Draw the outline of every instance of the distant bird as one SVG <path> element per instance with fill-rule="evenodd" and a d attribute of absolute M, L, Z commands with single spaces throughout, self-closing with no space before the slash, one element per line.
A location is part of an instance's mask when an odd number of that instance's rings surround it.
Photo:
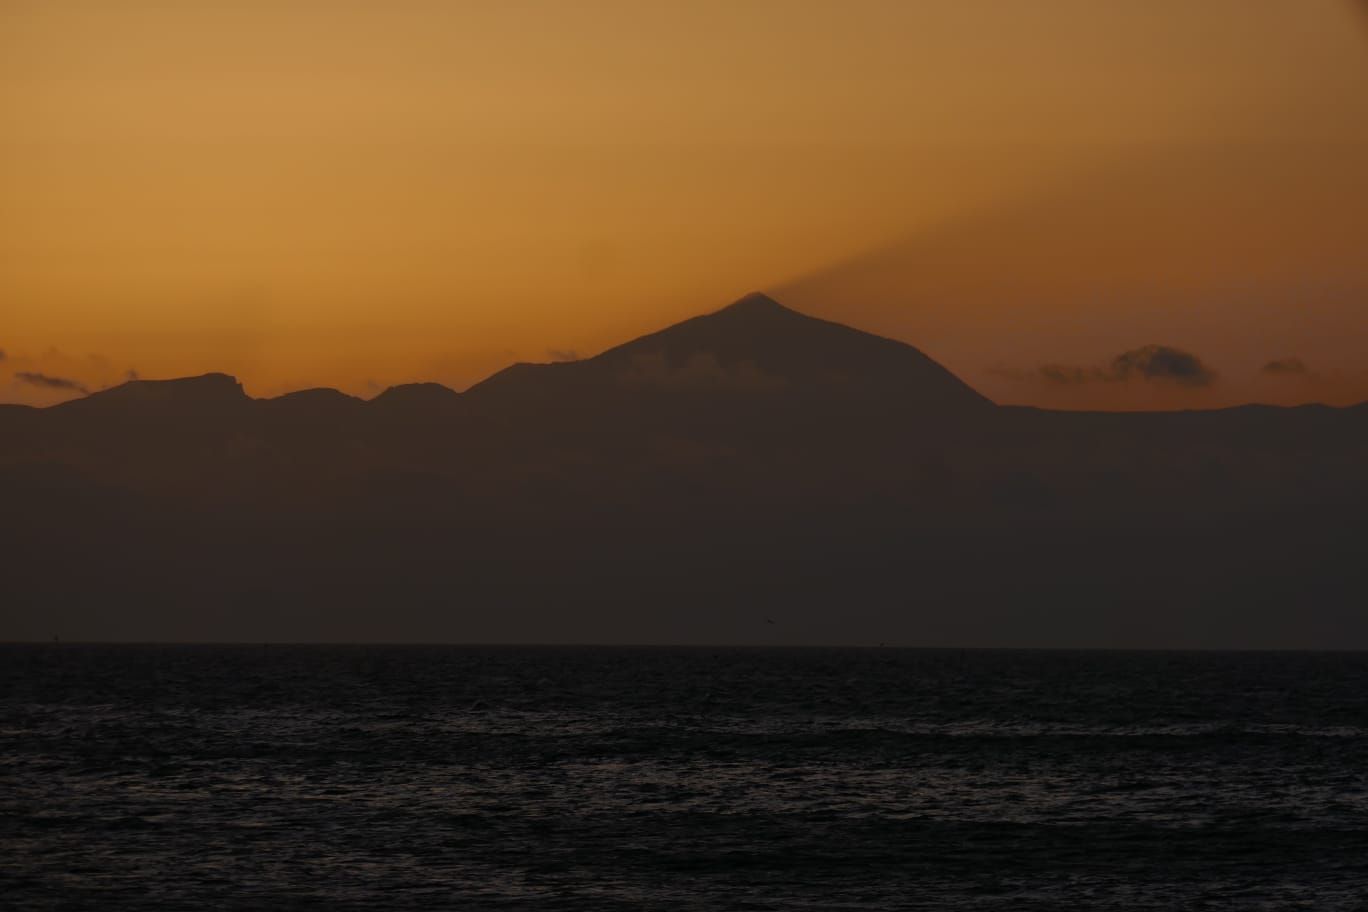
<path fill-rule="evenodd" d="M 767 624 L 772 625 L 776 623 L 772 618 L 766 616 L 764 619 Z"/>

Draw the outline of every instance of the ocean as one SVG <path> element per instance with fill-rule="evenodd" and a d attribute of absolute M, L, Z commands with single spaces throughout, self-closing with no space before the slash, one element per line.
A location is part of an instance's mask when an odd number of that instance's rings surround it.
<path fill-rule="evenodd" d="M 1368 909 L 1368 654 L 979 651 L 848 649 L 9 644 L 0 647 L 0 900 L 5 909 L 995 910 Z"/>

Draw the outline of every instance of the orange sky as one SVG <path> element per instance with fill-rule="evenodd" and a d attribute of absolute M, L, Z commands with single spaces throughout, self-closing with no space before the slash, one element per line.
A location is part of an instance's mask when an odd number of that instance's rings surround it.
<path fill-rule="evenodd" d="M 1348 0 L 1157 0 L 1125 4 L 1078 0 L 849 0 L 845 2 L 476 2 L 0 0 L 0 401 L 49 403 L 73 392 L 20 379 L 36 373 L 97 389 L 129 374 L 157 377 L 221 370 L 238 375 L 255 396 L 323 384 L 364 395 L 391 383 L 430 378 L 461 388 L 511 361 L 589 352 L 762 288 L 796 307 L 912 341 L 995 399 L 1065 406 L 1132 407 L 1368 398 L 1368 68 L 1368 37 Z M 1215 378 L 1202 386 L 1106 379 L 1114 356 L 1153 342 L 1195 353 Z M 1048 380 L 1040 365 L 1078 367 L 1078 384 Z M 1306 370 L 1264 373 L 1263 364 L 1293 356 Z"/>

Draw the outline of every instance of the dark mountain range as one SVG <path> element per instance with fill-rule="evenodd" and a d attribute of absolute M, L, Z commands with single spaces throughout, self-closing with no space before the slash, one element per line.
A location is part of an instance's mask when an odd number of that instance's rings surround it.
<path fill-rule="evenodd" d="M 1248 408 L 1182 413 L 1068 413 L 995 406 L 915 348 L 797 313 L 756 295 L 579 362 L 512 366 L 462 394 L 432 383 L 393 387 L 368 402 L 325 389 L 254 401 L 227 375 L 129 383 L 48 409 L 0 408 L 0 497 L 5 509 L 0 638 L 734 643 L 755 642 L 1034 646 L 1368 647 L 1368 408 Z"/>

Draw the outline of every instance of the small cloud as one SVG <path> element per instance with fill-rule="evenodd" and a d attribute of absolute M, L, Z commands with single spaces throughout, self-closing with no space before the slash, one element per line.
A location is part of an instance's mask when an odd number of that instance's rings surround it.
<path fill-rule="evenodd" d="M 548 349 L 547 354 L 548 358 L 554 362 L 569 362 L 582 360 L 581 354 L 577 351 L 573 349 Z"/>
<path fill-rule="evenodd" d="M 1031 370 L 1023 370 L 1012 368 L 994 368 L 991 373 L 1016 381 L 1039 380 L 1056 386 L 1074 386 L 1097 382 L 1165 381 L 1188 387 L 1208 387 L 1216 381 L 1218 375 L 1195 355 L 1177 348 L 1161 345 L 1148 345 L 1124 352 L 1114 358 L 1108 367 L 1093 367 L 1048 363 Z"/>
<path fill-rule="evenodd" d="M 1269 361 L 1259 370 L 1263 374 L 1275 377 L 1306 377 L 1314 376 L 1304 361 L 1296 357 L 1288 357 Z"/>
<path fill-rule="evenodd" d="M 31 385 L 51 389 L 73 391 L 88 395 L 89 389 L 85 385 L 67 378 L 47 375 L 42 373 L 26 371 L 20 371 L 15 374 L 15 379 Z"/>
<path fill-rule="evenodd" d="M 1171 380 L 1186 386 L 1210 386 L 1217 377 L 1196 355 L 1171 347 L 1160 345 L 1148 345 L 1122 354 L 1113 359 L 1111 370 L 1116 380 L 1127 380 L 1136 375 L 1146 380 Z"/>

